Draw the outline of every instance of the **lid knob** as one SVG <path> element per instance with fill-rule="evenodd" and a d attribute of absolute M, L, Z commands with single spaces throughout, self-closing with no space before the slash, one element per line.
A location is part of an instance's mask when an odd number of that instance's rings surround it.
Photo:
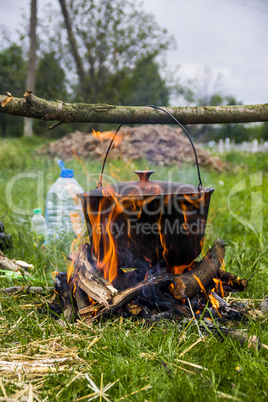
<path fill-rule="evenodd" d="M 148 181 L 150 176 L 156 171 L 152 170 L 143 170 L 145 171 L 140 170 L 137 170 L 133 172 L 136 173 L 139 177 L 141 182 L 142 181 Z"/>

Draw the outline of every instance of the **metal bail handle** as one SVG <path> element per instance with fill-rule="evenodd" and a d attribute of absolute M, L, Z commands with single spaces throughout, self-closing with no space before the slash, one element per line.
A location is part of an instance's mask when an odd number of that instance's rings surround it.
<path fill-rule="evenodd" d="M 152 105 L 147 105 L 144 107 L 149 107 L 163 112 L 170 116 L 181 128 L 184 132 L 189 140 L 191 144 L 192 148 L 194 152 L 197 170 L 198 177 L 199 181 L 198 188 L 199 192 L 203 187 L 202 183 L 200 171 L 198 159 L 195 147 L 191 138 L 190 135 L 186 129 L 173 115 L 166 110 L 158 106 Z M 120 124 L 115 133 L 110 143 L 105 155 L 102 167 L 100 178 L 100 180 L 97 186 L 97 188 L 103 187 L 102 186 L 103 174 L 107 157 L 117 134 L 121 127 L 122 127 L 123 123 L 121 124 Z"/>

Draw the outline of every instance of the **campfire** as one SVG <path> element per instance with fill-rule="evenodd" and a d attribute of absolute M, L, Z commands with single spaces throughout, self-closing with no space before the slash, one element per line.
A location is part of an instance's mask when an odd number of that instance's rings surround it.
<path fill-rule="evenodd" d="M 141 267 L 143 280 L 138 266 L 136 269 L 121 269 L 120 278 L 116 277 L 113 282 L 107 281 L 98 268 L 97 262 L 92 256 L 92 249 L 88 243 L 84 244 L 76 256 L 70 255 L 75 268 L 72 276 L 65 273 L 55 273 L 55 288 L 61 299 L 62 305 L 70 319 L 78 314 L 89 323 L 102 316 L 108 316 L 112 313 L 123 317 L 136 316 L 154 321 L 163 318 L 182 317 L 182 316 L 199 318 L 203 312 L 210 320 L 212 312 L 213 317 L 242 319 L 241 311 L 236 308 L 230 307 L 223 297 L 231 291 L 244 291 L 248 282 L 222 269 L 225 245 L 222 239 L 217 239 L 212 247 L 201 261 L 192 263 L 182 274 L 172 274 L 170 269 L 151 265 L 147 262 L 147 272 L 143 263 Z"/>
<path fill-rule="evenodd" d="M 238 311 L 230 308 L 222 298 L 231 291 L 241 291 L 245 289 L 247 282 L 224 270 L 224 261 L 225 245 L 223 240 L 218 239 L 200 262 L 195 260 L 202 250 L 210 197 L 214 190 L 210 188 L 200 188 L 180 183 L 171 183 L 148 180 L 153 171 L 138 171 L 139 181 L 123 183 L 98 188 L 88 193 L 79 194 L 82 203 L 90 241 L 82 245 L 76 255 L 70 253 L 69 258 L 72 262 L 67 274 L 55 274 L 56 291 L 61 297 L 63 306 L 70 316 L 78 314 L 87 321 L 92 322 L 100 317 L 115 314 L 125 317 L 134 316 L 152 320 L 177 316 L 198 317 L 203 313 L 209 318 L 211 314 L 216 317 L 236 317 L 240 315 Z"/>
<path fill-rule="evenodd" d="M 59 295 L 66 319 L 71 320 L 78 314 L 84 320 L 91 323 L 101 317 L 112 314 L 124 317 L 133 316 L 153 321 L 163 318 L 182 317 L 191 317 L 197 320 L 201 315 L 211 321 L 215 318 L 241 318 L 243 313 L 240 309 L 231 307 L 223 298 L 230 292 L 244 291 L 248 281 L 225 271 L 224 263 L 225 245 L 223 240 L 217 239 L 204 256 L 203 246 L 210 199 L 214 189 L 203 186 L 196 151 L 187 131 L 173 116 L 166 112 L 181 126 L 191 143 L 195 157 L 199 182 L 198 186 L 181 183 L 151 180 L 152 170 L 136 171 L 139 180 L 115 184 L 102 187 L 102 177 L 108 153 L 120 127 L 114 134 L 103 163 L 102 171 L 97 188 L 87 193 L 78 194 L 82 204 L 90 242 L 82 245 L 76 255 L 70 254 L 71 266 L 67 273 L 54 273 L 56 291 Z M 202 259 L 196 260 L 202 254 Z"/>

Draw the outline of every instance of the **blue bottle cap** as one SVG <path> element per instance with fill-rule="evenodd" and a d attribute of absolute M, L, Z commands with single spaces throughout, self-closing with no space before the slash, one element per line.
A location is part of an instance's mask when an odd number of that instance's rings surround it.
<path fill-rule="evenodd" d="M 73 178 L 74 176 L 73 169 L 66 169 L 63 161 L 62 160 L 58 160 L 58 164 L 61 170 L 61 172 L 60 177 L 69 178 Z"/>

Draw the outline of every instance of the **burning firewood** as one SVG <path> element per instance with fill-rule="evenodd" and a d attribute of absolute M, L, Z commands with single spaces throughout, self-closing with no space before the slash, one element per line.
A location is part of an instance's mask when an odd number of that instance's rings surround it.
<path fill-rule="evenodd" d="M 220 269 L 219 272 L 219 277 L 220 279 L 223 283 L 223 289 L 227 292 L 232 292 L 243 291 L 247 288 L 248 280 L 239 278 L 238 276 L 228 272 Z"/>
<path fill-rule="evenodd" d="M 138 316 L 151 320 L 164 318 L 176 315 L 190 317 L 192 306 L 198 315 L 199 303 L 205 305 L 208 298 L 215 300 L 222 314 L 216 309 L 215 314 L 224 319 L 229 313 L 233 317 L 242 317 L 243 313 L 229 305 L 215 292 L 210 291 L 213 287 L 217 290 L 215 283 L 221 282 L 221 290 L 229 289 L 244 290 L 248 282 L 220 269 L 223 262 L 225 247 L 224 241 L 218 238 L 202 260 L 195 265 L 192 269 L 179 275 L 170 274 L 166 268 L 152 267 L 148 264 L 148 269 L 145 278 L 134 272 L 122 272 L 121 288 L 117 289 L 109 282 L 103 278 L 102 274 L 92 256 L 90 245 L 84 244 L 80 249 L 77 255 L 68 257 L 73 261 L 75 269 L 73 274 L 67 283 L 67 273 L 63 279 L 57 274 L 57 281 L 63 280 L 64 284 L 61 286 L 57 285 L 57 291 L 63 300 L 62 304 L 65 317 L 70 316 L 70 309 L 77 309 L 82 318 L 88 322 L 92 322 L 102 316 L 117 312 L 125 316 Z M 116 286 L 120 286 L 120 282 L 117 278 Z M 185 300 L 189 301 L 184 304 Z"/>
<path fill-rule="evenodd" d="M 202 260 L 192 270 L 185 273 L 174 278 L 174 297 L 178 300 L 182 300 L 188 298 L 190 298 L 202 290 L 206 290 L 213 281 L 213 278 L 219 278 L 219 271 L 223 261 L 225 252 L 225 245 L 222 239 L 218 239 L 214 242 L 213 246 L 207 253 Z"/>
<path fill-rule="evenodd" d="M 75 270 L 71 284 L 75 291 L 78 286 L 86 295 L 98 303 L 102 303 L 108 307 L 108 302 L 111 302 L 113 297 L 118 291 L 107 281 L 100 275 L 96 268 L 93 260 L 91 254 L 91 250 L 90 245 L 86 243 L 81 246 L 80 251 L 79 251 L 74 264 L 76 269 Z"/>
<path fill-rule="evenodd" d="M 67 275 L 66 273 L 60 273 L 56 271 L 54 271 L 52 275 L 53 279 L 55 283 L 55 291 L 58 296 L 61 307 L 62 308 L 65 319 L 68 323 L 73 322 L 76 320 L 77 314 L 77 307 L 76 303 L 72 297 L 69 286 Z M 61 319 L 61 323 L 63 324 L 63 322 Z"/>
<path fill-rule="evenodd" d="M 112 312 L 131 300 L 136 298 L 140 294 L 147 288 L 154 290 L 164 287 L 168 285 L 172 282 L 172 276 L 168 274 L 164 273 L 165 274 L 159 274 L 156 276 L 145 280 L 137 285 L 124 290 L 120 292 L 114 297 L 112 301 L 108 306 L 98 305 L 94 305 L 79 311 L 81 315 L 85 316 L 85 314 L 90 313 L 94 311 L 99 310 L 94 317 L 88 316 L 90 321 L 94 320 L 105 314 Z"/>
<path fill-rule="evenodd" d="M 156 291 L 165 288 L 172 283 L 173 287 L 173 294 L 175 299 L 167 300 L 167 296 L 160 292 L 162 300 L 166 297 L 165 305 L 175 313 L 182 314 L 189 316 L 190 313 L 186 306 L 183 306 L 175 301 L 193 297 L 202 290 L 208 289 L 209 285 L 213 285 L 213 278 L 218 278 L 220 268 L 224 258 L 225 246 L 224 241 L 218 238 L 200 263 L 197 264 L 192 270 L 180 275 L 173 275 L 161 272 L 147 279 L 135 286 L 130 287 L 120 292 L 110 301 L 108 305 L 96 303 L 85 308 L 79 309 L 79 313 L 88 320 L 94 320 L 102 315 L 109 313 L 118 309 L 126 304 L 130 314 L 136 315 L 141 313 L 142 309 L 137 302 L 133 302 L 131 305 L 127 304 L 130 300 L 134 300 L 141 295 L 146 288 L 150 287 Z M 139 308 L 134 308 L 132 313 L 128 306 L 139 306 Z M 93 312 L 95 312 L 95 316 L 91 317 Z"/>

